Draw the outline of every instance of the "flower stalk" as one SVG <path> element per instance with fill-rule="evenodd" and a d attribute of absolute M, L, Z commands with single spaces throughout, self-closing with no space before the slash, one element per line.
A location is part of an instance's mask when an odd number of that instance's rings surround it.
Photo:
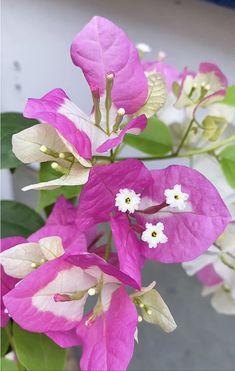
<path fill-rule="evenodd" d="M 106 76 L 106 95 L 105 100 L 106 118 L 106 132 L 109 137 L 110 133 L 109 120 L 110 118 L 110 111 L 112 104 L 112 100 L 111 95 L 113 84 L 114 75 L 111 73 Z"/>

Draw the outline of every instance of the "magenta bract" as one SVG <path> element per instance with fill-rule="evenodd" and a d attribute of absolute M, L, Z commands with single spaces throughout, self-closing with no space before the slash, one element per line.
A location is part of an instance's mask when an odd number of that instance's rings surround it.
<path fill-rule="evenodd" d="M 107 221 L 111 221 L 114 238 L 120 261 L 120 267 L 137 278 L 137 272 L 140 266 L 138 255 L 165 263 L 177 263 L 191 260 L 202 254 L 216 239 L 224 230 L 230 219 L 230 215 L 217 190 L 203 175 L 193 169 L 183 166 L 171 166 L 163 170 L 150 171 L 139 161 L 130 159 L 119 163 L 106 166 L 96 166 L 91 172 L 88 182 L 81 193 L 77 216 L 77 223 L 83 230 L 95 224 Z M 120 189 L 128 188 L 141 195 L 140 209 L 148 209 L 151 213 L 145 213 L 137 211 L 130 217 L 121 213 L 115 205 L 115 198 Z M 168 241 L 159 245 L 155 248 L 150 249 L 147 243 L 139 240 L 140 235 L 145 228 L 145 223 L 164 223 L 164 232 L 167 237 Z M 164 193 L 166 189 L 172 189 L 177 184 L 181 185 L 182 192 L 186 192 L 188 199 L 185 210 L 179 210 L 166 205 Z M 128 264 L 125 265 L 124 253 L 125 253 Z M 138 239 L 135 231 L 139 232 Z M 131 267 L 127 267 L 131 260 Z M 132 222 L 134 217 L 136 223 Z"/>
<path fill-rule="evenodd" d="M 114 292 L 109 309 L 105 313 L 104 315 L 98 317 L 95 322 L 86 327 L 85 323 L 89 315 L 83 319 L 77 328 L 77 334 L 81 340 L 83 347 L 83 351 L 80 366 L 82 371 L 88 371 L 92 370 L 96 371 L 123 370 L 125 371 L 133 354 L 134 346 L 134 336 L 137 325 L 137 313 L 134 305 L 123 287 L 121 287 Z"/>
<path fill-rule="evenodd" d="M 139 161 L 132 159 L 109 165 L 99 166 L 101 165 L 95 167 L 91 170 L 88 183 L 84 187 L 80 195 L 76 221 L 78 226 L 83 230 L 86 230 L 89 226 L 109 220 L 112 212 L 117 212 L 117 208 L 115 206 L 115 197 L 121 188 L 128 188 L 132 189 L 137 193 L 142 193 L 147 186 L 153 182 L 151 174 L 145 166 Z"/>
<path fill-rule="evenodd" d="M 49 217 L 43 227 L 28 237 L 28 242 L 38 242 L 42 238 L 52 236 L 56 236 L 61 237 L 63 244 L 64 249 L 74 247 L 75 251 L 80 252 L 85 252 L 87 249 L 87 242 L 85 234 L 80 232 L 78 228 L 75 223 L 76 207 L 72 205 L 69 201 L 64 198 L 64 196 L 60 196 L 57 200 Z"/>
<path fill-rule="evenodd" d="M 113 23 L 105 18 L 96 16 L 91 19 L 91 20 L 75 38 L 71 46 L 71 56 L 74 64 L 81 68 L 87 81 L 92 91 L 98 89 L 101 96 L 105 93 L 105 81 L 107 74 L 114 73 L 114 81 L 112 93 L 112 100 L 116 108 L 124 108 L 126 113 L 130 114 L 138 111 L 140 107 L 144 104 L 147 97 L 148 91 L 147 80 L 145 76 L 143 67 L 139 59 L 138 52 L 134 44 L 128 38 L 122 29 L 118 27 Z"/>

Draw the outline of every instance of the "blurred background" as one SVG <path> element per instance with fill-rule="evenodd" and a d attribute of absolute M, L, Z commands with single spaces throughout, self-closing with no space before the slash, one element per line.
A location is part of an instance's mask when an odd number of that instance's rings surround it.
<path fill-rule="evenodd" d="M 180 70 L 185 66 L 196 70 L 200 62 L 207 61 L 218 64 L 228 78 L 230 84 L 235 82 L 235 11 L 231 8 L 221 7 L 209 2 L 193 0 L 36 0 L 2 0 L 2 112 L 13 111 L 23 112 L 27 97 L 40 97 L 53 88 L 63 88 L 71 98 L 82 109 L 88 113 L 91 106 L 90 92 L 81 72 L 71 63 L 69 51 L 71 41 L 92 16 L 99 15 L 109 18 L 123 28 L 134 42 L 145 42 L 153 48 L 148 58 L 155 59 L 159 50 L 164 50 L 167 55 L 167 62 L 172 63 Z M 178 329 L 173 334 L 167 335 L 147 324 L 141 325 L 139 331 L 139 344 L 136 344 L 134 356 L 128 370 L 235 370 L 235 318 L 216 314 L 210 305 L 208 300 L 200 296 L 201 286 L 196 279 L 187 277 L 180 266 L 167 266 L 147 263 L 144 274 L 144 283 L 148 283 L 155 279 L 160 292 L 169 306 L 178 325 Z M 13 176 L 5 169 L 1 173 L 2 198 L 21 201 L 31 206 L 36 207 L 36 192 L 32 191 L 25 193 L 21 192 L 21 187 L 35 182 L 35 173 L 32 167 L 17 169 Z M 166 161 L 160 161 L 150 166 L 163 167 L 167 165 Z M 234 1 L 216 1 L 234 6 Z M 133 149 L 126 154 L 135 154 Z"/>

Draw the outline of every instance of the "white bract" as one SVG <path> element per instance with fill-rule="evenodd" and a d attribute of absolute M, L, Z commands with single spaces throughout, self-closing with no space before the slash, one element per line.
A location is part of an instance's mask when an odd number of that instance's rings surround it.
<path fill-rule="evenodd" d="M 214 309 L 219 313 L 230 315 L 235 315 L 235 247 L 234 243 L 235 227 L 233 223 L 230 223 L 223 234 L 217 240 L 204 254 L 191 262 L 183 263 L 183 268 L 186 270 L 187 274 L 191 276 L 200 271 L 204 268 L 212 265 L 217 275 L 221 278 L 221 282 L 210 286 L 204 286 L 202 293 L 203 297 L 212 294 L 211 303 Z"/>
<path fill-rule="evenodd" d="M 186 208 L 185 201 L 187 201 L 189 197 L 190 196 L 186 193 L 183 193 L 181 190 L 181 185 L 177 184 L 172 188 L 174 189 L 166 189 L 164 192 L 164 194 L 166 198 L 166 202 L 170 207 L 177 208 L 180 210 L 182 210 Z"/>
<path fill-rule="evenodd" d="M 167 236 L 163 233 L 164 229 L 164 227 L 163 223 L 159 222 L 155 225 L 154 225 L 150 223 L 146 223 L 145 225 L 146 229 L 145 230 L 142 234 L 141 238 L 143 241 L 148 243 L 150 249 L 151 248 L 156 248 L 159 243 L 166 243 L 168 240 Z"/>
<path fill-rule="evenodd" d="M 198 73 L 195 77 L 189 74 L 185 77 L 181 93 L 175 105 L 176 108 L 181 108 L 195 105 L 203 101 L 205 97 L 211 96 L 215 93 L 219 91 L 223 88 L 220 78 L 214 71 L 204 73 Z M 203 106 L 207 106 L 210 103 L 212 103 L 223 99 L 223 94 L 217 95 L 213 98 L 200 104 Z"/>
<path fill-rule="evenodd" d="M 129 190 L 131 189 L 123 188 L 125 189 L 120 189 L 115 198 L 115 205 L 118 209 L 119 211 L 124 212 L 134 213 L 137 209 L 138 210 L 140 202 L 141 201 L 140 194 L 138 194 L 133 190 Z"/>
<path fill-rule="evenodd" d="M 164 106 L 166 102 L 167 94 L 166 84 L 161 74 L 154 71 L 150 71 L 152 72 L 147 72 L 145 73 L 148 80 L 148 97 L 145 103 L 134 115 L 134 117 L 137 117 L 144 113 L 147 118 L 150 118 Z"/>
<path fill-rule="evenodd" d="M 0 255 L 0 262 L 3 266 L 5 273 L 13 277 L 18 278 L 24 278 L 28 274 L 41 265 L 47 261 L 52 260 L 64 254 L 64 250 L 62 244 L 61 238 L 56 236 L 48 237 L 39 240 L 39 243 L 30 242 L 17 245 L 4 251 Z"/>
<path fill-rule="evenodd" d="M 17 158 L 24 163 L 40 163 L 55 160 L 53 168 L 58 171 L 58 178 L 51 180 L 30 185 L 23 188 L 23 191 L 34 189 L 54 189 L 63 186 L 81 185 L 87 182 L 91 166 L 91 162 L 84 159 L 73 149 L 72 145 L 61 136 L 54 128 L 47 124 L 42 123 L 33 126 L 13 135 L 12 139 L 13 151 Z M 60 156 L 65 153 L 71 154 L 72 158 L 74 157 L 74 162 L 68 161 Z"/>
<path fill-rule="evenodd" d="M 149 323 L 151 323 L 160 326 L 163 331 L 169 333 L 175 330 L 177 326 L 171 313 L 168 307 L 157 290 L 153 289 L 156 284 L 154 280 L 151 284 L 146 287 L 142 287 L 140 291 L 135 292 L 133 296 L 133 301 L 136 306 L 140 308 L 141 314 L 138 319 L 138 322 L 142 322 L 144 320 Z"/>

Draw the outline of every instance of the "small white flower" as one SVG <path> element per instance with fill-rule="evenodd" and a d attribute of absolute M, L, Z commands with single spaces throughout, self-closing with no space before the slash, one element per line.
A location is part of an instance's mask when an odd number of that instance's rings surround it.
<path fill-rule="evenodd" d="M 146 229 L 142 234 L 141 238 L 143 241 L 148 243 L 150 249 L 151 248 L 156 248 L 159 243 L 166 243 L 168 240 L 167 236 L 163 233 L 164 229 L 164 227 L 163 223 L 159 222 L 155 225 L 154 225 L 150 223 L 146 223 L 145 225 Z"/>
<path fill-rule="evenodd" d="M 157 60 L 160 62 L 164 61 L 166 58 L 166 53 L 163 51 L 159 51 L 157 56 Z"/>
<path fill-rule="evenodd" d="M 141 200 L 140 196 L 141 195 L 134 192 L 136 191 L 125 188 L 126 189 L 120 189 L 115 198 L 115 206 L 119 208 L 117 209 L 122 212 L 126 212 L 129 211 L 129 213 L 134 213 L 138 208 Z"/>
<path fill-rule="evenodd" d="M 138 50 L 144 53 L 148 53 L 152 51 L 152 49 L 148 44 L 144 43 L 138 43 L 136 46 Z"/>
<path fill-rule="evenodd" d="M 185 202 L 186 201 L 188 200 L 189 196 L 187 193 L 183 193 L 181 190 L 181 185 L 177 184 L 176 184 L 173 189 L 166 189 L 164 193 L 164 194 L 166 198 L 166 202 L 170 207 L 177 208 L 180 210 L 182 210 L 186 207 Z"/>

